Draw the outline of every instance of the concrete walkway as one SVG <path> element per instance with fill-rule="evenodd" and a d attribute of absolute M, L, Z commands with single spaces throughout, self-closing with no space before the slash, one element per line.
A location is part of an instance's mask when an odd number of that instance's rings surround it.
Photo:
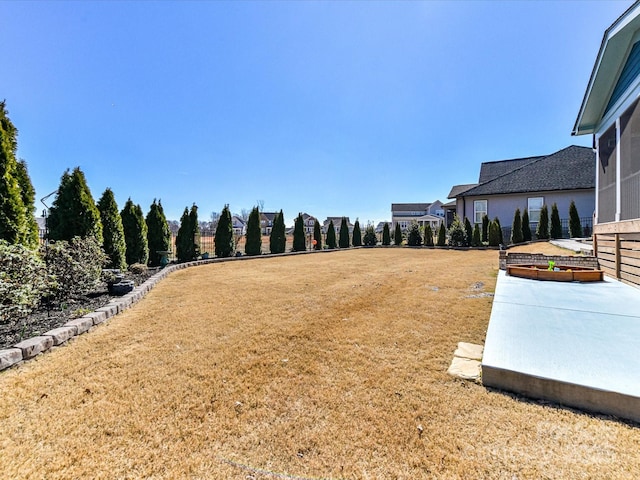
<path fill-rule="evenodd" d="M 580 241 L 576 239 L 555 239 L 550 241 L 550 243 L 559 247 L 564 248 L 569 250 L 587 255 L 593 255 L 593 246 L 591 242 L 586 241 Z"/>
<path fill-rule="evenodd" d="M 542 398 L 583 409 L 610 414 L 640 422 L 640 294 L 640 290 L 608 278 L 604 282 L 584 283 L 543 282 L 509 276 L 500 270 L 498 278 L 482 363 L 483 385 L 516 392 L 535 398 Z"/>

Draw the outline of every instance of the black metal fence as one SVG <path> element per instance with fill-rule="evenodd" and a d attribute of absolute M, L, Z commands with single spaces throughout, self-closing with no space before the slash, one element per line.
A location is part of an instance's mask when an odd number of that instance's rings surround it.
<path fill-rule="evenodd" d="M 590 237 L 592 233 L 593 229 L 592 222 L 592 217 L 581 217 L 580 221 L 583 231 L 583 237 Z M 569 218 L 564 218 L 566 219 L 561 219 L 562 233 L 562 238 L 569 238 Z M 512 228 L 511 226 L 502 226 L 503 239 L 506 243 L 510 243 L 511 234 Z M 530 223 L 530 227 L 532 234 L 533 239 L 536 240 L 536 231 L 538 224 L 536 223 Z"/>

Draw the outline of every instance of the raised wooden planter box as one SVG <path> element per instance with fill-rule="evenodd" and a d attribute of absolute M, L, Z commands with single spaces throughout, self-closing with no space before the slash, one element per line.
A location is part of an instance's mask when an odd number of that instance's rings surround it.
<path fill-rule="evenodd" d="M 583 282 L 603 281 L 603 270 L 580 267 L 556 266 L 559 270 L 554 271 L 543 265 L 507 265 L 507 274 L 514 276 L 531 279 L 549 281 L 568 282 L 572 281 Z"/>

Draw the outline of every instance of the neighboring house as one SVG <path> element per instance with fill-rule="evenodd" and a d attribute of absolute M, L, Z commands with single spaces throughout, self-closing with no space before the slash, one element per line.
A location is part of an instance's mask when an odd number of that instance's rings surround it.
<path fill-rule="evenodd" d="M 333 221 L 334 228 L 336 235 L 339 235 L 341 227 L 343 217 L 327 217 L 323 223 L 322 230 L 323 234 L 326 234 L 330 222 Z M 350 222 L 349 217 L 346 217 L 347 224 L 350 234 L 352 234 L 354 225 Z"/>
<path fill-rule="evenodd" d="M 261 212 L 260 216 L 260 220 L 262 235 L 270 235 L 273 227 L 274 222 L 277 212 Z"/>
<path fill-rule="evenodd" d="M 390 227 L 392 232 L 396 228 L 396 224 L 399 224 L 402 231 L 406 231 L 413 222 L 417 222 L 419 225 L 424 226 L 428 223 L 432 228 L 438 228 L 440 224 L 444 221 L 445 213 L 442 202 L 437 201 L 430 203 L 393 203 L 391 206 L 391 213 L 392 219 Z"/>
<path fill-rule="evenodd" d="M 571 201 L 575 202 L 583 227 L 590 229 L 595 202 L 595 155 L 591 148 L 576 146 L 570 146 L 550 155 L 482 163 L 478 185 L 454 185 L 448 197 L 456 199 L 456 213 L 461 219 L 468 218 L 472 224 L 480 224 L 485 213 L 491 220 L 497 217 L 502 227 L 510 231 L 516 209 L 520 208 L 521 214 L 527 208 L 532 231 L 536 228 L 542 206 L 546 204 L 550 215 L 552 205 L 556 203 L 565 231 L 568 225 L 569 209 Z"/>
<path fill-rule="evenodd" d="M 593 134 L 597 159 L 597 166 L 594 233 L 594 250 L 601 266 L 607 274 L 634 285 L 640 285 L 640 52 L 640 2 L 636 2 L 605 31 L 600 48 L 572 134 L 576 135 Z"/>
<path fill-rule="evenodd" d="M 317 221 L 317 218 L 306 213 L 303 213 L 302 216 L 303 217 L 304 229 L 305 234 L 310 235 L 308 234 L 313 234 L 315 222 Z"/>
<path fill-rule="evenodd" d="M 233 234 L 236 235 L 245 235 L 246 233 L 246 225 L 244 220 L 240 217 L 236 215 L 232 215 L 232 224 Z"/>

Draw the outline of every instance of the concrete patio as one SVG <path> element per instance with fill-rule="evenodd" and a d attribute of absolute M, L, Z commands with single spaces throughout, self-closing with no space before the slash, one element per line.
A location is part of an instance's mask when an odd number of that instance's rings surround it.
<path fill-rule="evenodd" d="M 569 283 L 537 281 L 509 276 L 501 270 L 498 277 L 482 363 L 482 382 L 486 386 L 514 392 L 530 397 L 546 399 L 571 407 L 608 414 L 640 422 L 640 290 L 605 277 L 605 281 L 590 283 Z"/>

